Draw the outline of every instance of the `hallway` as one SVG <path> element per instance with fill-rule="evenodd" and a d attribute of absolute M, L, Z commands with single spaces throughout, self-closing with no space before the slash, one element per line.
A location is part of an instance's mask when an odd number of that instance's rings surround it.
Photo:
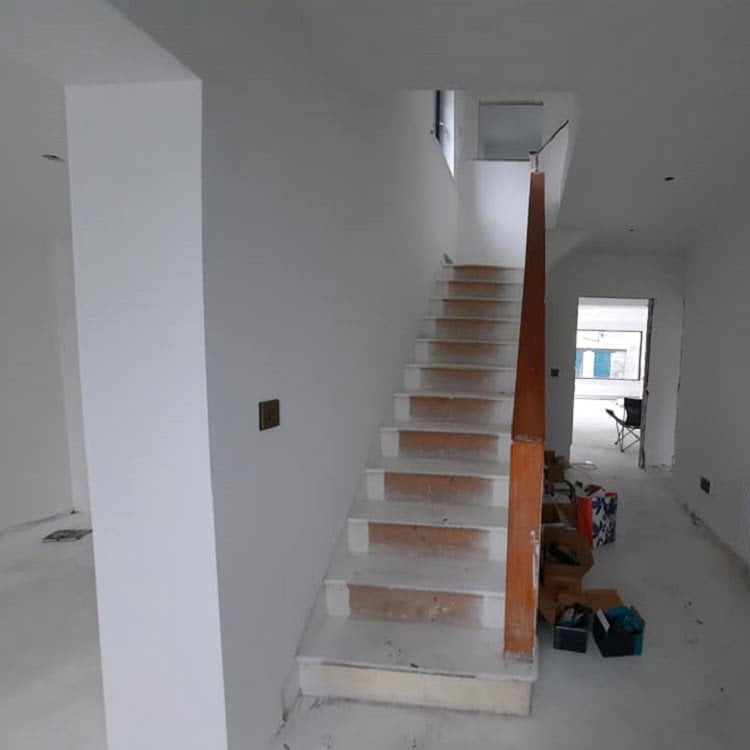
<path fill-rule="evenodd" d="M 299 702 L 273 746 L 274 750 L 430 748 L 576 750 L 592 748 L 604 742 L 610 750 L 659 747 L 702 750 L 710 746 L 730 750 L 746 748 L 750 722 L 747 712 L 746 677 L 750 669 L 750 650 L 743 638 L 750 616 L 750 579 L 681 508 L 673 496 L 671 475 L 662 470 L 639 471 L 632 450 L 622 456 L 612 444 L 600 449 L 585 443 L 574 451 L 574 460 L 594 459 L 598 469 L 577 472 L 582 481 L 602 482 L 619 493 L 618 541 L 612 546 L 595 552 L 596 564 L 584 583 L 588 587 L 617 586 L 624 601 L 638 606 L 647 622 L 643 657 L 603 660 L 592 640 L 585 655 L 552 650 L 550 628 L 540 625 L 540 671 L 530 720 L 307 699 Z M 610 426 L 606 441 L 611 444 L 615 430 Z"/>
<path fill-rule="evenodd" d="M 606 413 L 605 409 L 611 409 L 618 415 L 622 414 L 622 407 L 614 400 L 578 398 L 574 400 L 573 434 L 570 461 L 580 470 L 587 472 L 583 464 L 591 461 L 598 470 L 616 475 L 620 469 L 625 470 L 637 468 L 638 460 L 638 444 L 621 453 L 615 444 L 616 430 L 614 420 Z M 604 481 L 600 475 L 599 480 Z"/>
<path fill-rule="evenodd" d="M 747 712 L 746 677 L 750 670 L 750 651 L 743 639 L 750 616 L 750 580 L 679 506 L 672 495 L 670 474 L 659 470 L 644 472 L 621 463 L 621 455 L 613 449 L 575 452 L 574 459 L 594 458 L 599 469 L 585 472 L 584 480 L 602 481 L 620 493 L 618 542 L 596 553 L 596 565 L 587 578 L 586 586 L 617 586 L 624 600 L 639 607 L 648 622 L 643 657 L 603 660 L 592 642 L 586 655 L 553 651 L 548 627 L 540 627 L 541 667 L 530 720 L 309 699 L 301 700 L 272 747 L 276 750 L 431 748 L 526 748 L 580 750 L 606 741 L 611 750 L 662 746 L 684 750 L 720 747 L 726 750 L 745 748 L 750 725 Z M 90 537 L 76 544 L 42 545 L 39 539 L 61 521 L 39 525 L 0 537 L 0 587 L 4 603 L 0 617 L 0 746 L 14 750 L 105 750 L 96 635 L 94 583 Z"/>

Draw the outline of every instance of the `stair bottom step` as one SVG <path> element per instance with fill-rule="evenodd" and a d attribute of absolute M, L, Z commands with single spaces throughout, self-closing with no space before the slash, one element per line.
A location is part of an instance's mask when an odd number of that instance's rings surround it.
<path fill-rule="evenodd" d="M 502 638 L 497 630 L 454 627 L 443 625 L 354 620 L 343 617 L 316 617 L 308 625 L 297 659 L 302 694 L 337 697 L 370 701 L 490 712 L 517 715 L 529 715 L 532 685 L 537 676 L 537 664 L 507 661 L 502 658 Z"/>
<path fill-rule="evenodd" d="M 516 716 L 530 716 L 532 683 L 527 681 L 511 680 L 494 680 L 481 677 L 446 675 L 368 667 L 361 667 L 324 663 L 304 662 L 299 665 L 300 686 L 302 694 L 317 697 L 341 698 L 381 703 L 493 713 Z"/>

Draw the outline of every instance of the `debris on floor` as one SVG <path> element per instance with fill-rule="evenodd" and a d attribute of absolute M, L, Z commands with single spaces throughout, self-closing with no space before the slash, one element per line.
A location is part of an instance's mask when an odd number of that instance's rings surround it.
<path fill-rule="evenodd" d="M 57 530 L 45 536 L 42 541 L 45 542 L 62 542 L 77 541 L 87 536 L 92 533 L 92 529 L 88 528 L 81 529 L 63 529 Z"/>
<path fill-rule="evenodd" d="M 539 600 L 539 610 L 542 616 L 553 628 L 553 645 L 555 649 L 586 653 L 588 634 L 593 625 L 594 638 L 603 657 L 642 654 L 645 622 L 635 608 L 624 605 L 616 589 L 583 589 L 582 578 L 594 565 L 592 550 L 615 541 L 616 531 L 617 493 L 609 492 L 599 485 L 574 485 L 566 480 L 564 471 L 549 471 L 550 467 L 560 467 L 552 451 L 545 453 L 547 478 L 542 508 L 542 534 Z"/>

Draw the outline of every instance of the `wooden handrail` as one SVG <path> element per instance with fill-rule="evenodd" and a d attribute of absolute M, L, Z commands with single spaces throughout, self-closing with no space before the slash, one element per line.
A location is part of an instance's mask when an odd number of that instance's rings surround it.
<path fill-rule="evenodd" d="M 545 435 L 545 274 L 545 184 L 544 173 L 534 172 L 531 176 L 527 236 L 517 368 L 512 432 L 513 440 L 543 442 Z"/>
<path fill-rule="evenodd" d="M 504 645 L 506 657 L 529 661 L 533 659 L 535 647 L 542 495 L 543 491 L 545 421 L 545 184 L 543 172 L 533 172 L 531 176 L 525 265 L 511 445 L 506 582 Z"/>

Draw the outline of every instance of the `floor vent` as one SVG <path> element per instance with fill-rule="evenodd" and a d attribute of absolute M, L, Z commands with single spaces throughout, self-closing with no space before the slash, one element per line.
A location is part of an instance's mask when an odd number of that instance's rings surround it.
<path fill-rule="evenodd" d="M 45 542 L 62 542 L 77 541 L 87 536 L 92 533 L 92 529 L 61 529 L 53 532 L 44 537 L 42 541 Z"/>

